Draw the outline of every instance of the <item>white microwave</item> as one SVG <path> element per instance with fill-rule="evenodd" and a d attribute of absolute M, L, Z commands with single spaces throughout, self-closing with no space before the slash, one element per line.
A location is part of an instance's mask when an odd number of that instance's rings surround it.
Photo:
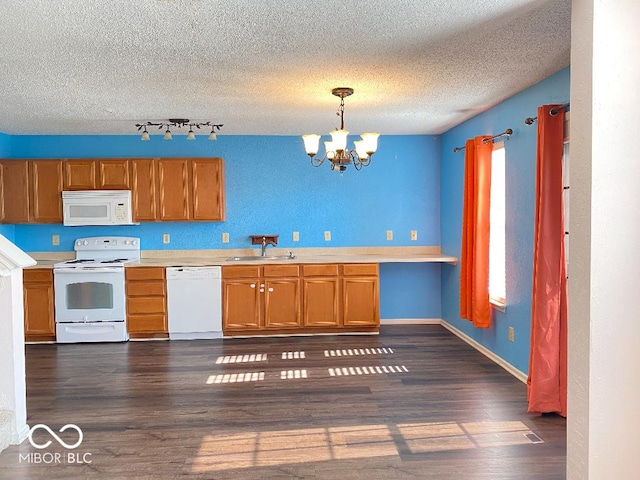
<path fill-rule="evenodd" d="M 89 190 L 85 191 L 62 191 L 63 211 L 63 225 L 68 226 L 120 225 L 127 225 L 134 224 L 132 217 L 131 190 Z"/>

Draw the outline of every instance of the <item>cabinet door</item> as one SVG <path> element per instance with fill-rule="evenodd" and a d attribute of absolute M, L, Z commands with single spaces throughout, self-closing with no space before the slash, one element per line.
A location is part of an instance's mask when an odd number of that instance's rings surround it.
<path fill-rule="evenodd" d="M 159 219 L 163 221 L 178 221 L 189 220 L 190 216 L 189 166 L 189 159 L 158 159 L 158 174 L 159 180 L 158 184 L 159 200 Z"/>
<path fill-rule="evenodd" d="M 342 281 L 344 326 L 379 325 L 378 288 L 378 277 L 344 277 Z"/>
<path fill-rule="evenodd" d="M 225 219 L 224 180 L 223 175 L 223 162 L 221 158 L 209 158 L 197 159 L 191 159 L 192 171 L 193 201 L 192 220 L 221 221 Z"/>
<path fill-rule="evenodd" d="M 258 279 L 229 279 L 223 281 L 223 330 L 259 329 L 261 324 L 261 302 L 260 300 L 261 296 Z"/>
<path fill-rule="evenodd" d="M 24 278 L 23 290 L 24 294 L 24 320 L 25 336 L 26 340 L 55 340 L 54 298 L 53 283 L 53 274 L 51 269 L 26 269 L 23 274 Z"/>
<path fill-rule="evenodd" d="M 61 160 L 32 160 L 30 163 L 30 179 L 32 198 L 32 221 L 36 223 L 62 223 L 63 219 L 61 194 L 63 186 L 63 169 Z"/>
<path fill-rule="evenodd" d="M 300 326 L 300 280 L 297 278 L 278 278 L 276 279 L 269 279 L 259 285 L 265 285 L 261 289 L 265 298 L 264 313 L 264 324 L 265 328 L 291 328 Z"/>
<path fill-rule="evenodd" d="M 30 202 L 29 187 L 28 162 L 21 160 L 6 160 L 0 162 L 0 221 L 3 223 L 27 223 L 30 219 Z"/>
<path fill-rule="evenodd" d="M 97 160 L 97 186 L 99 189 L 110 190 L 126 190 L 130 189 L 130 161 L 127 159 L 109 159 L 107 160 Z"/>
<path fill-rule="evenodd" d="M 157 164 L 155 159 L 136 159 L 132 161 L 131 170 L 132 200 L 133 220 L 137 222 L 146 221 L 156 221 L 158 218 L 157 195 Z"/>
<path fill-rule="evenodd" d="M 97 188 L 96 177 L 96 161 L 92 159 L 76 159 L 72 160 L 64 160 L 64 186 L 65 190 L 93 190 Z"/>
<path fill-rule="evenodd" d="M 337 276 L 331 277 L 304 278 L 303 283 L 303 325 L 307 327 L 334 327 L 339 326 L 340 322 L 339 305 L 339 280 Z"/>

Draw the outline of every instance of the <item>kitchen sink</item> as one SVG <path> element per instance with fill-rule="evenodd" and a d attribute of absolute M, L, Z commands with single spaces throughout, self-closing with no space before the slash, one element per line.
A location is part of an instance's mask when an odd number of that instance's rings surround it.
<path fill-rule="evenodd" d="M 292 253 L 288 255 L 270 256 L 241 256 L 231 257 L 227 258 L 227 261 L 253 261 L 257 262 L 266 261 L 273 261 L 292 260 L 296 258 Z"/>

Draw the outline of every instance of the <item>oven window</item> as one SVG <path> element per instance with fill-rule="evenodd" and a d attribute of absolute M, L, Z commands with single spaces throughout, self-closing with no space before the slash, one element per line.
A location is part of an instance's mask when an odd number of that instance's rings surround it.
<path fill-rule="evenodd" d="M 91 309 L 112 309 L 114 296 L 113 293 L 113 285 L 110 283 L 87 282 L 71 284 L 66 286 L 66 296 L 67 310 L 80 309 L 84 310 Z"/>

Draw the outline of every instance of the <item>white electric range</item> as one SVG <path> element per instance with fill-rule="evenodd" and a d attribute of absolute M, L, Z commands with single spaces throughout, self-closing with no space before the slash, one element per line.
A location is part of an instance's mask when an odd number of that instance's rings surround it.
<path fill-rule="evenodd" d="M 125 280 L 124 264 L 140 260 L 140 239 L 133 237 L 88 237 L 77 239 L 74 244 L 76 259 L 54 264 L 54 273 L 56 340 L 62 343 L 95 342 L 110 342 L 127 341 Z"/>

